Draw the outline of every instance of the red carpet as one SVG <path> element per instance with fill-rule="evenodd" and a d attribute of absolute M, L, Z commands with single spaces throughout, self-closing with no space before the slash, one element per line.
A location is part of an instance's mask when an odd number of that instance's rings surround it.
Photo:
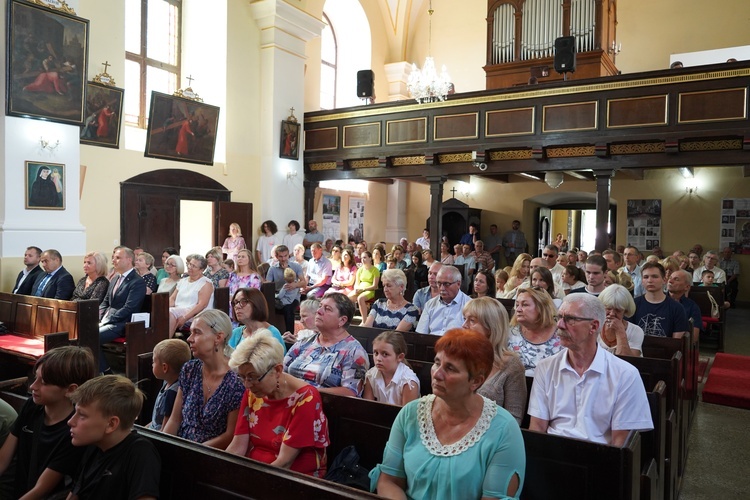
<path fill-rule="evenodd" d="M 710 371 L 702 393 L 702 398 L 704 402 L 741 408 L 750 409 L 750 357 L 721 353 L 717 353 Z"/>

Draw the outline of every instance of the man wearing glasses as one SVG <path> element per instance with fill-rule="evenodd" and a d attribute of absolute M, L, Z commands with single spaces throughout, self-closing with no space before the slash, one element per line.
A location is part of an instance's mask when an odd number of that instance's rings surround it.
<path fill-rule="evenodd" d="M 539 362 L 535 370 L 534 381 L 529 400 L 530 430 L 559 435 L 615 446 L 622 446 L 631 430 L 652 430 L 653 425 L 645 389 L 638 370 L 632 365 L 620 359 L 598 346 L 597 340 L 606 317 L 605 307 L 597 298 L 586 294 L 576 294 L 565 297 L 557 318 L 558 335 L 564 348 L 558 353 Z"/>
<path fill-rule="evenodd" d="M 555 245 L 546 245 L 543 250 L 542 257 L 546 261 L 546 266 L 550 271 L 556 286 L 556 288 L 562 289 L 562 274 L 565 270 L 564 266 L 560 265 L 557 261 L 559 250 Z"/>
<path fill-rule="evenodd" d="M 715 251 L 707 251 L 703 260 L 704 264 L 693 271 L 693 282 L 701 282 L 702 271 L 709 270 L 714 273 L 714 283 L 726 283 L 726 273 L 717 265 L 719 260 L 718 255 Z"/>
<path fill-rule="evenodd" d="M 471 298 L 461 291 L 461 274 L 458 269 L 452 266 L 443 266 L 438 272 L 436 280 L 440 295 L 427 301 L 416 329 L 418 333 L 437 335 L 442 336 L 448 329 L 459 328 L 463 325 L 464 319 L 462 312 L 464 306 Z"/>

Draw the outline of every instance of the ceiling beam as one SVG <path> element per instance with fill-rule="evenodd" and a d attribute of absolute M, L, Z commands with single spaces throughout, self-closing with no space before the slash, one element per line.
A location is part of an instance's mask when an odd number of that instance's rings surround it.
<path fill-rule="evenodd" d="M 570 176 L 580 180 L 588 181 L 592 181 L 594 180 L 593 173 L 589 172 L 566 171 L 564 173 Z"/>
<path fill-rule="evenodd" d="M 617 171 L 629 177 L 634 180 L 644 180 L 644 175 L 645 169 L 641 168 L 642 169 L 633 168 L 621 169 Z"/>

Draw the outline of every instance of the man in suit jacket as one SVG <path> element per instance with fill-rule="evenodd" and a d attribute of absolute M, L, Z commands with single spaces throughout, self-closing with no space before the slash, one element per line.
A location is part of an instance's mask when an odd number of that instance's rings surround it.
<path fill-rule="evenodd" d="M 35 246 L 31 246 L 26 249 L 24 256 L 24 265 L 26 266 L 19 274 L 13 288 L 13 294 L 31 295 L 33 291 L 33 286 L 40 273 L 44 274 L 39 264 L 41 258 L 42 250 Z"/>
<path fill-rule="evenodd" d="M 132 314 L 140 312 L 146 295 L 146 283 L 134 269 L 133 264 L 135 258 L 134 253 L 131 249 L 123 246 L 117 246 L 113 254 L 112 261 L 113 267 L 116 273 L 111 282 L 107 293 L 100 307 L 100 345 L 110 342 L 123 334 L 126 323 L 130 321 Z M 100 371 L 105 374 L 112 372 L 102 351 L 100 350 L 99 357 Z"/>
<path fill-rule="evenodd" d="M 62 265 L 62 255 L 56 250 L 50 249 L 43 252 L 40 259 L 41 265 L 44 271 L 38 275 L 34 283 L 32 295 L 48 298 L 52 298 L 62 300 L 70 300 L 73 294 L 75 288 L 75 284 L 71 275 Z"/>

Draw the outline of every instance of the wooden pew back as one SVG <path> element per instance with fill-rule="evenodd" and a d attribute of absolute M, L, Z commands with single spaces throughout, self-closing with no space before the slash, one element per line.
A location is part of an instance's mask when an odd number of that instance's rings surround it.
<path fill-rule="evenodd" d="M 422 334 L 414 332 L 401 332 L 407 344 L 407 359 L 433 362 L 435 356 L 434 345 L 440 337 L 435 335 Z M 357 326 L 348 326 L 348 332 L 361 343 L 363 347 L 368 353 L 372 353 L 372 343 L 375 338 L 382 333 L 390 330 L 369 327 Z"/>
<path fill-rule="evenodd" d="M 334 483 L 265 464 L 151 430 L 138 427 L 137 432 L 148 439 L 156 448 L 162 460 L 160 498 L 203 498 L 215 500 L 249 498 L 349 499 L 373 499 L 374 495 Z"/>

